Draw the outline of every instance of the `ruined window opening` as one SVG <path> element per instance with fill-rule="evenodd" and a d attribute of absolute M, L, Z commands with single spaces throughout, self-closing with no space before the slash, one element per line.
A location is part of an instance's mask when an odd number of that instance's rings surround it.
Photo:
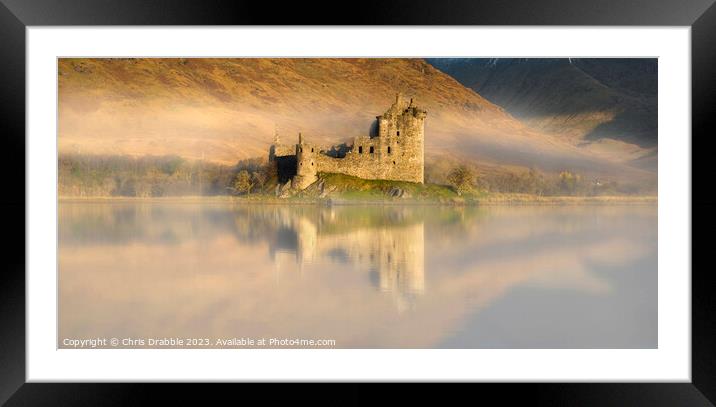
<path fill-rule="evenodd" d="M 396 135 L 399 136 L 400 136 L 400 131 L 396 131 Z"/>
<path fill-rule="evenodd" d="M 299 149 L 299 152 L 303 152 L 303 150 L 301 146 Z"/>
<path fill-rule="evenodd" d="M 314 164 L 312 161 L 311 163 L 312 167 Z"/>
<path fill-rule="evenodd" d="M 391 154 L 391 148 L 389 145 L 387 149 L 388 154 Z"/>
<path fill-rule="evenodd" d="M 395 163 L 397 162 L 393 161 L 393 165 L 397 164 Z"/>
<path fill-rule="evenodd" d="M 373 154 L 374 152 L 374 147 L 372 146 L 370 146 L 369 151 L 369 153 Z"/>
<path fill-rule="evenodd" d="M 314 148 L 311 148 L 311 152 L 314 152 Z"/>
<path fill-rule="evenodd" d="M 362 154 L 363 150 L 362 146 L 359 146 L 358 149 L 358 153 L 361 154 Z"/>

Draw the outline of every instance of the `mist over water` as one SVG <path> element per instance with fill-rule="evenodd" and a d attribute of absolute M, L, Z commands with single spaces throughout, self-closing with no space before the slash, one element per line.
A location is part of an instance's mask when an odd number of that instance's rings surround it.
<path fill-rule="evenodd" d="M 501 207 L 375 206 L 252 205 L 224 203 L 112 202 L 61 202 L 59 208 L 59 347 L 64 347 L 63 338 L 207 338 L 211 347 L 236 347 L 216 345 L 218 339 L 250 338 L 332 339 L 338 348 L 655 348 L 657 344 L 657 206 Z M 119 347 L 152 347 L 135 343 Z"/>

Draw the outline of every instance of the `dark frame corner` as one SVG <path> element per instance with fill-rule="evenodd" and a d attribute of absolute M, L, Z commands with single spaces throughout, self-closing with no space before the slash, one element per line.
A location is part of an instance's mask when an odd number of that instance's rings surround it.
<path fill-rule="evenodd" d="M 152 395 L 147 385 L 113 384 L 43 384 L 25 383 L 25 216 L 17 216 L 25 211 L 25 177 L 15 176 L 25 165 L 25 30 L 27 26 L 68 25 L 270 25 L 280 24 L 421 25 L 595 25 L 692 26 L 692 186 L 705 184 L 713 169 L 705 164 L 715 123 L 716 76 L 716 7 L 713 0 L 636 0 L 628 2 L 617 0 L 573 0 L 565 3 L 548 0 L 513 0 L 509 6 L 500 0 L 439 2 L 424 0 L 382 2 L 367 0 L 351 13 L 336 5 L 285 3 L 279 8 L 274 3 L 241 1 L 91 0 L 54 1 L 50 0 L 0 0 L 0 40 L 3 57 L 0 63 L 0 106 L 4 120 L 3 126 L 5 158 L 1 161 L 6 191 L 0 202 L 13 233 L 7 234 L 5 271 L 0 289 L 0 314 L 3 324 L 0 334 L 0 403 L 11 405 L 122 405 L 152 399 L 166 405 L 173 401 L 185 404 L 187 395 L 197 389 L 193 386 L 172 386 L 171 391 Z M 708 267 L 692 267 L 692 383 L 614 384 L 480 384 L 481 400 L 487 392 L 506 401 L 524 401 L 564 405 L 716 405 L 716 305 Z M 692 217 L 699 217 L 692 230 L 692 259 L 703 259 L 708 239 L 694 239 L 698 233 L 705 234 L 715 224 L 716 200 L 711 187 L 692 190 Z M 357 385 L 340 385 L 335 390 L 344 404 L 370 400 Z M 385 400 L 406 401 L 430 399 L 431 395 L 412 390 L 399 392 Z M 284 392 L 287 401 L 301 396 L 322 399 L 326 391 L 309 390 Z M 452 391 L 435 400 L 444 401 Z M 267 394 L 261 385 L 257 394 Z"/>

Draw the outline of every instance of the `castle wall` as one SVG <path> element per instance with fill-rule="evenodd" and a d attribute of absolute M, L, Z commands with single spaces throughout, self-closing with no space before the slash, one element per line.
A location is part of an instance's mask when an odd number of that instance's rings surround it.
<path fill-rule="evenodd" d="M 279 183 L 283 184 L 289 181 L 297 175 L 297 162 L 296 149 L 295 145 L 286 145 L 282 144 L 276 139 L 274 144 L 269 148 L 269 162 L 276 166 L 277 174 Z"/>
<path fill-rule="evenodd" d="M 270 152 L 270 157 L 280 157 L 284 156 L 295 155 L 295 145 L 290 145 L 276 144 L 271 147 Z"/>

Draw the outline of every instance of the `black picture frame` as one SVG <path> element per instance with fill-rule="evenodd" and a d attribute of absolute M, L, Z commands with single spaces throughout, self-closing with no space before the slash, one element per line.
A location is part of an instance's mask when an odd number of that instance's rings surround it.
<path fill-rule="evenodd" d="M 0 0 L 0 40 L 2 55 L 0 62 L 0 108 L 3 118 L 2 135 L 4 156 L 1 160 L 4 193 L 0 201 L 5 217 L 5 264 L 0 291 L 0 401 L 12 405 L 123 405 L 140 401 L 187 404 L 190 393 L 198 392 L 202 398 L 217 395 L 218 390 L 236 395 L 236 390 L 220 386 L 209 389 L 183 385 L 162 386 L 158 389 L 142 384 L 52 384 L 26 383 L 25 346 L 25 176 L 20 174 L 25 168 L 25 94 L 26 26 L 105 25 L 272 25 L 281 24 L 336 25 L 494 25 L 691 26 L 692 57 L 692 219 L 698 216 L 699 222 L 692 222 L 692 261 L 705 258 L 708 240 L 696 238 L 699 232 L 705 237 L 714 224 L 716 201 L 708 181 L 713 170 L 706 163 L 716 111 L 716 7 L 713 0 L 578 0 L 458 1 L 442 2 L 423 0 L 399 1 L 365 1 L 358 3 L 301 3 L 240 1 L 102 0 Z M 692 379 L 690 383 L 484 384 L 467 392 L 488 400 L 496 395 L 503 404 L 518 401 L 534 404 L 569 405 L 714 405 L 716 401 L 716 299 L 711 293 L 710 267 L 692 265 Z M 373 398 L 359 385 L 341 385 L 327 393 L 310 386 L 283 392 L 268 392 L 264 385 L 253 391 L 270 395 L 270 401 L 309 398 L 314 402 L 327 399 L 339 405 L 372 402 Z M 425 386 L 382 396 L 381 401 L 405 402 L 438 400 L 444 402 L 455 394 L 453 390 L 428 394 Z"/>

